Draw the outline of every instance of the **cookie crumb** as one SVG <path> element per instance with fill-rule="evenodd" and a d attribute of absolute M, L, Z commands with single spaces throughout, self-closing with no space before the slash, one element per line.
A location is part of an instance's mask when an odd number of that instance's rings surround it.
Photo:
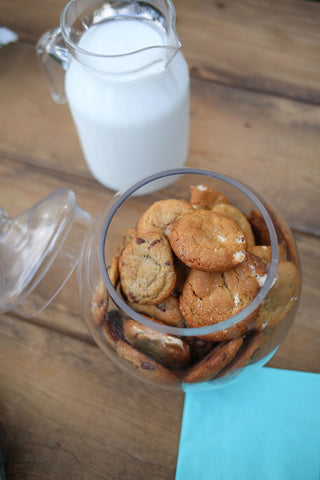
<path fill-rule="evenodd" d="M 234 259 L 239 263 L 243 262 L 245 258 L 246 254 L 246 252 L 244 251 L 240 251 L 242 252 L 237 252 L 233 254 Z"/>

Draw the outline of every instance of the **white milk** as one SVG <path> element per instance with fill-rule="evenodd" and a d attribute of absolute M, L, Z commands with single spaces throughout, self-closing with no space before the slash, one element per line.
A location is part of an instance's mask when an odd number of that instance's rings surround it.
<path fill-rule="evenodd" d="M 143 177 L 164 169 L 182 166 L 185 162 L 188 150 L 189 105 L 189 78 L 187 65 L 180 51 L 165 69 L 162 63 L 154 63 L 151 67 L 140 69 L 147 59 L 155 59 L 155 49 L 149 49 L 141 61 L 140 56 L 126 55 L 109 60 L 89 57 L 92 68 L 85 67 L 73 57 L 66 74 L 66 93 L 85 157 L 91 173 L 100 183 L 114 190 L 123 189 Z M 166 44 L 165 34 L 144 20 L 123 19 L 104 22 L 89 28 L 81 38 L 79 45 L 82 49 L 101 55 L 120 55 L 147 47 Z M 138 72 L 118 75 L 111 73 L 119 67 Z M 101 68 L 101 62 L 105 62 L 109 73 L 93 70 Z"/>

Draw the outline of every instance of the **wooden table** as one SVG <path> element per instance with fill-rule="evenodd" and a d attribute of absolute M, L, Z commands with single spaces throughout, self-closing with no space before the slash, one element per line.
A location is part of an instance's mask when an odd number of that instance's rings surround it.
<path fill-rule="evenodd" d="M 269 366 L 320 373 L 320 335 L 319 308 L 320 264 L 320 133 L 320 3 L 292 0 L 258 2 L 251 0 L 236 2 L 225 0 L 176 0 L 177 25 L 191 73 L 191 129 L 189 165 L 230 173 L 272 200 L 293 229 L 300 254 L 303 274 L 303 292 L 295 324 Z M 118 370 L 95 345 L 80 317 L 75 277 L 73 276 L 53 303 L 35 319 L 27 321 L 10 314 L 0 316 L 0 444 L 8 460 L 7 473 L 8 479 L 174 479 L 184 394 L 175 394 L 140 383 Z M 1 23 L 19 34 L 19 42 L 0 49 L 0 205 L 11 216 L 18 214 L 57 188 L 66 187 L 75 191 L 79 205 L 95 216 L 113 194 L 92 179 L 84 161 L 68 108 L 53 103 L 35 56 L 35 43 L 44 31 L 57 25 L 65 0 L 40 1 L 2 0 L 0 8 Z"/>

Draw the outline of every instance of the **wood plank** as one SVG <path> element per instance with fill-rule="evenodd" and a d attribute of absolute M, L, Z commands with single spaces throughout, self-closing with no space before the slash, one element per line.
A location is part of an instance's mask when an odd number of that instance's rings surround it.
<path fill-rule="evenodd" d="M 8 461 L 7 469 L 8 479 L 23 480 L 34 478 L 69 478 L 118 480 L 122 478 L 130 480 L 145 478 L 174 480 L 183 402 L 183 393 L 162 390 L 141 382 L 128 375 L 104 356 L 98 348 L 49 330 L 3 315 L 0 321 L 0 407 L 1 447 Z"/>
<path fill-rule="evenodd" d="M 43 33 L 50 29 L 57 27 L 59 25 L 60 15 L 67 1 L 63 0 L 50 0 L 43 2 L 40 0 L 29 0 L 25 1 L 21 0 L 6 0 L 1 1 L 0 10 L 0 16 L 1 24 L 11 29 L 17 33 L 21 41 L 28 42 L 35 44 Z"/>
<path fill-rule="evenodd" d="M 1 445 L 8 462 L 8 479 L 27 480 L 35 477 L 50 478 L 61 476 L 62 470 L 67 478 L 95 479 L 101 478 L 110 480 L 122 478 L 131 479 L 150 478 L 159 479 L 173 479 L 178 448 L 183 399 L 182 394 L 169 392 L 139 383 L 120 370 L 96 348 L 87 344 L 35 326 L 3 314 L 0 319 L 0 401 Z M 292 343 L 292 355 L 297 353 L 298 343 Z M 280 366 L 272 360 L 269 365 Z"/>
<path fill-rule="evenodd" d="M 35 164 L 48 164 L 55 168 L 59 168 L 62 172 L 69 171 L 72 167 L 73 172 L 89 177 L 89 173 L 79 144 L 77 134 L 67 105 L 56 105 L 51 98 L 47 84 L 36 56 L 34 47 L 30 45 L 12 44 L 0 50 L 0 56 L 2 67 L 0 77 L 0 99 L 1 103 L 0 118 L 1 130 L 0 151 L 32 159 Z"/>
<path fill-rule="evenodd" d="M 316 234 L 320 234 L 320 221 L 317 208 L 320 202 L 320 163 L 318 157 L 320 138 L 318 134 L 320 123 L 320 111 L 319 107 L 199 80 L 193 80 L 191 88 L 190 151 L 188 165 L 224 172 L 236 177 L 258 191 L 267 198 L 271 199 L 293 228 Z M 91 177 L 82 155 L 74 126 L 67 106 L 56 105 L 50 98 L 46 84 L 36 60 L 33 47 L 26 45 L 12 45 L 0 51 L 3 68 L 0 77 L 0 100 L 2 107 L 0 111 L 0 153 L 11 161 L 18 159 L 31 165 L 42 166 L 61 171 L 61 176 L 72 173 L 87 179 Z M 95 181 L 98 192 L 103 192 Z M 21 81 L 21 70 L 24 74 Z M 105 189 L 107 197 L 109 192 Z"/>
<path fill-rule="evenodd" d="M 319 82 L 320 78 L 320 65 L 318 51 L 320 36 L 319 28 L 320 22 L 320 5 L 314 2 L 285 0 L 280 2 L 273 0 L 258 3 L 254 0 L 235 2 L 227 0 L 203 1 L 195 3 L 191 0 L 175 0 L 178 22 L 178 31 L 182 41 L 185 54 L 194 76 L 225 84 L 295 99 L 311 103 L 319 104 L 320 100 Z"/>
<path fill-rule="evenodd" d="M 189 63 L 193 75 L 229 85 L 234 85 L 319 104 L 320 100 L 320 67 L 318 49 L 320 38 L 320 6 L 317 2 L 293 0 L 269 0 L 258 5 L 254 0 L 244 0 L 240 2 L 232 2 L 228 0 L 212 1 L 175 0 L 178 32 L 181 38 L 185 55 Z M 21 0 L 2 0 L 0 8 L 0 16 L 2 23 L 18 33 L 22 41 L 36 43 L 42 33 L 51 28 L 58 26 L 60 14 L 66 2 L 65 0 L 52 0 L 44 2 L 40 0 L 27 1 Z"/>
<path fill-rule="evenodd" d="M 0 206 L 12 217 L 17 215 L 57 189 L 62 188 L 70 188 L 74 190 L 77 198 L 77 204 L 86 210 L 94 217 L 98 214 L 102 207 L 110 201 L 114 193 L 103 187 L 90 177 L 86 178 L 71 172 L 69 167 L 69 172 L 53 168 L 53 165 L 43 166 L 34 165 L 30 159 L 20 155 L 18 159 L 12 156 L 4 156 L 0 154 Z"/>

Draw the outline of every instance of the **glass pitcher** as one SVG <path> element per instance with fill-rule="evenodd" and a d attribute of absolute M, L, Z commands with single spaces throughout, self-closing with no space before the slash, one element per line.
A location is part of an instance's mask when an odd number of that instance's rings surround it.
<path fill-rule="evenodd" d="M 49 81 L 52 97 L 58 103 L 68 102 L 78 133 L 84 155 L 92 175 L 105 186 L 114 190 L 120 190 L 145 176 L 167 168 L 180 167 L 185 163 L 188 152 L 189 122 L 189 74 L 187 65 L 181 52 L 181 45 L 175 27 L 175 11 L 171 0 L 156 0 L 147 2 L 131 1 L 116 1 L 100 2 L 96 0 L 71 0 L 66 6 L 61 15 L 60 27 L 45 33 L 37 43 L 37 52 Z"/>

